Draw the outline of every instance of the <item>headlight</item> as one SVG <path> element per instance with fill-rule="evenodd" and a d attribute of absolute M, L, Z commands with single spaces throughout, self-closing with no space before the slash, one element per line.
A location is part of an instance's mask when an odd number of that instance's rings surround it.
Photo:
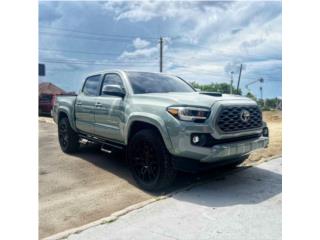
<path fill-rule="evenodd" d="M 188 121 L 203 122 L 208 118 L 210 114 L 210 110 L 208 108 L 196 107 L 173 106 L 172 106 L 167 108 L 167 111 L 176 118 L 183 121 Z"/>

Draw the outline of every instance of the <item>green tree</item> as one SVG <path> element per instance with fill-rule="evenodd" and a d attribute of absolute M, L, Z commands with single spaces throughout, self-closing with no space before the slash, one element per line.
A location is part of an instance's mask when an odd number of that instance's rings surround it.
<path fill-rule="evenodd" d="M 257 98 L 251 93 L 249 92 L 246 94 L 246 98 L 247 97 L 255 101 L 257 101 Z"/>
<path fill-rule="evenodd" d="M 195 88 L 202 90 L 200 91 L 211 92 L 229 93 L 230 93 L 230 84 L 224 83 L 216 83 L 204 84 L 200 84 L 196 82 L 191 82 L 191 85 Z M 237 92 L 235 87 L 232 87 L 232 91 L 235 95 Z M 239 89 L 239 93 L 241 96 L 242 92 L 241 89 Z"/>
<path fill-rule="evenodd" d="M 265 105 L 270 108 L 274 109 L 277 108 L 278 104 L 278 100 L 277 98 L 274 98 L 270 99 L 266 99 L 265 101 Z"/>

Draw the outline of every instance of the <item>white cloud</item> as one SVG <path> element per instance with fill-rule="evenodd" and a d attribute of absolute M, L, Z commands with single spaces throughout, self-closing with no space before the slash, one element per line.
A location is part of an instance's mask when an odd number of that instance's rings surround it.
<path fill-rule="evenodd" d="M 117 30 L 119 25 L 119 35 L 141 36 L 140 38 L 130 39 L 129 44 L 120 42 L 107 44 L 102 49 L 110 49 L 120 55 L 113 57 L 105 56 L 112 62 L 130 62 L 130 67 L 135 70 L 142 69 L 148 71 L 147 65 L 139 62 L 151 62 L 157 67 L 150 67 L 149 70 L 158 70 L 159 48 L 157 39 L 150 40 L 154 37 L 163 36 L 165 40 L 164 61 L 164 71 L 180 75 L 188 80 L 194 80 L 204 83 L 229 81 L 230 75 L 226 69 L 237 66 L 241 63 L 246 65 L 243 74 L 243 84 L 256 78 L 263 77 L 271 79 L 275 77 L 281 80 L 282 54 L 282 29 L 281 2 L 233 1 L 216 2 L 192 1 L 140 1 L 136 2 L 110 1 L 99 3 L 99 8 L 91 8 L 92 13 L 86 5 L 80 7 L 83 18 L 81 22 L 69 13 L 70 9 L 66 8 L 63 20 L 55 21 L 55 24 L 63 23 L 64 18 L 69 16 L 72 28 L 79 25 L 78 30 L 86 30 L 84 26 L 94 26 L 98 29 L 104 29 L 105 19 L 94 20 L 100 16 L 109 20 L 107 29 L 111 30 L 105 34 L 118 34 Z M 73 47 L 74 43 L 69 44 L 70 48 L 77 50 L 82 48 L 95 52 L 100 50 L 82 40 L 73 40 L 80 45 Z M 56 40 L 59 44 L 55 46 L 46 40 L 44 46 L 49 46 L 53 48 L 65 48 L 65 41 Z M 99 58 L 94 55 L 87 56 L 72 55 L 81 58 Z M 97 27 L 103 22 L 103 27 Z M 91 16 L 97 13 L 96 18 Z"/>
<path fill-rule="evenodd" d="M 157 47 L 152 47 L 150 48 L 136 49 L 136 50 L 131 52 L 127 51 L 125 51 L 120 55 L 119 59 L 127 59 L 125 60 L 140 58 L 142 59 L 149 58 L 156 55 L 159 51 L 159 48 Z"/>
<path fill-rule="evenodd" d="M 144 48 L 150 45 L 150 42 L 147 41 L 140 38 L 137 38 L 133 40 L 133 44 L 135 48 L 139 49 Z"/>

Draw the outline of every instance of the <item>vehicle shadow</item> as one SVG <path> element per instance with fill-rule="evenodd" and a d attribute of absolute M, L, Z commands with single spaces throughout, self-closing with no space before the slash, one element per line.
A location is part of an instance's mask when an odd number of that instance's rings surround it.
<path fill-rule="evenodd" d="M 238 167 L 233 169 L 220 168 L 194 174 L 188 173 L 179 173 L 176 180 L 172 186 L 164 191 L 160 192 L 147 193 L 156 196 L 161 196 L 167 194 L 172 194 L 172 198 L 212 207 L 219 207 L 240 204 L 252 204 L 261 202 L 281 193 L 282 189 L 281 185 L 282 177 L 280 174 L 257 167 Z M 123 152 L 116 152 L 111 154 L 107 154 L 100 151 L 97 146 L 83 146 L 75 156 L 109 172 L 127 181 L 128 183 L 137 187 L 132 177 Z M 200 185 L 197 187 L 191 187 L 196 185 Z"/>
<path fill-rule="evenodd" d="M 229 172 L 222 172 L 220 178 L 211 177 L 206 179 L 205 183 L 186 191 L 180 192 L 172 197 L 178 200 L 189 202 L 196 204 L 214 208 L 217 207 L 222 207 L 243 204 L 241 205 L 252 204 L 257 204 L 275 196 L 282 192 L 282 175 L 274 172 L 257 167 L 251 167 L 242 172 L 243 168 L 239 167 L 237 170 Z"/>

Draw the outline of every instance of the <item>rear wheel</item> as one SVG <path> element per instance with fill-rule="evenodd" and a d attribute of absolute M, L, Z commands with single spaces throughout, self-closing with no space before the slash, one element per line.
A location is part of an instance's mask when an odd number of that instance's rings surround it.
<path fill-rule="evenodd" d="M 149 191 L 154 191 L 163 189 L 169 186 L 174 180 L 176 175 L 176 171 L 172 168 L 171 156 L 167 150 L 161 137 L 157 131 L 152 129 L 145 129 L 135 134 L 129 142 L 128 151 L 127 155 L 130 167 L 133 177 L 139 186 L 143 189 Z"/>
<path fill-rule="evenodd" d="M 63 118 L 59 120 L 58 127 L 58 134 L 60 146 L 63 152 L 68 153 L 73 153 L 77 151 L 79 147 L 79 138 L 76 132 L 71 128 L 68 118 L 64 117 Z"/>

